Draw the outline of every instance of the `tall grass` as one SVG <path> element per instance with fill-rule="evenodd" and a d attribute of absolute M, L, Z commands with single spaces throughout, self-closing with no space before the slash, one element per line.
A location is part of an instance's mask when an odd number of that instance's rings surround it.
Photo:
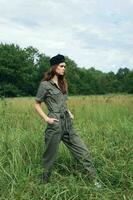
<path fill-rule="evenodd" d="M 103 183 L 103 188 L 98 190 L 87 180 L 82 172 L 82 167 L 71 156 L 67 148 L 61 143 L 57 159 L 56 161 L 51 179 L 51 183 L 45 185 L 41 183 L 39 175 L 43 172 L 42 161 L 42 155 L 45 147 L 44 140 L 44 131 L 46 127 L 46 123 L 38 116 L 34 108 L 34 98 L 16 98 L 0 99 L 0 136 L 1 140 L 0 145 L 0 200 L 63 200 L 131 200 L 133 199 L 133 161 L 132 157 L 133 153 L 133 95 L 106 95 L 104 96 L 85 96 L 69 97 L 68 106 L 75 117 L 73 123 L 75 128 L 91 152 L 93 162 L 97 170 L 97 174 Z M 47 109 L 44 104 L 43 109 L 47 114 Z"/>

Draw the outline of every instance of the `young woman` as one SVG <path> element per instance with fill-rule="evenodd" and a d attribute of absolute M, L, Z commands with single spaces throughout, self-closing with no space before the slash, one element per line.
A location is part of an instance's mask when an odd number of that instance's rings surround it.
<path fill-rule="evenodd" d="M 73 115 L 67 107 L 67 103 L 68 87 L 67 83 L 64 77 L 66 68 L 65 57 L 59 54 L 50 59 L 50 70 L 46 73 L 44 78 L 41 82 L 38 89 L 35 99 L 36 100 L 35 107 L 36 111 L 47 124 L 45 131 L 45 151 L 43 155 L 43 160 L 44 168 L 43 179 L 45 183 L 49 181 L 53 166 L 58 150 L 60 142 L 63 141 L 70 151 L 75 158 L 82 163 L 83 167 L 87 172 L 90 178 L 95 180 L 96 172 L 94 167 L 91 161 L 90 154 L 86 146 L 77 133 L 73 125 L 73 121 L 74 117 Z M 41 102 L 44 102 L 49 110 L 48 115 L 45 114 L 41 107 Z M 95 182 L 95 185 L 99 186 L 98 182 Z"/>

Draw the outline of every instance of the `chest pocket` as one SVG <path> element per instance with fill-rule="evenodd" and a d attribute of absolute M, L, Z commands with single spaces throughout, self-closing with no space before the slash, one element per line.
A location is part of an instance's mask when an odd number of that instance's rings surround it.
<path fill-rule="evenodd" d="M 58 90 L 52 89 L 51 88 L 48 92 L 48 96 L 49 96 L 53 99 L 58 101 L 59 100 L 60 100 L 61 95 L 61 91 L 57 89 Z"/>
<path fill-rule="evenodd" d="M 59 95 L 60 93 L 60 91 L 58 90 L 54 90 L 50 89 L 49 92 L 50 95 Z"/>

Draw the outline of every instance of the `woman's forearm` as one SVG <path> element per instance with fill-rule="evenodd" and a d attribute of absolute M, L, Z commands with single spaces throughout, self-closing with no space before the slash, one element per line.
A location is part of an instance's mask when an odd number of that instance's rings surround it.
<path fill-rule="evenodd" d="M 46 122 L 47 122 L 48 117 L 44 112 L 41 107 L 41 103 L 35 103 L 35 109 L 42 119 Z"/>

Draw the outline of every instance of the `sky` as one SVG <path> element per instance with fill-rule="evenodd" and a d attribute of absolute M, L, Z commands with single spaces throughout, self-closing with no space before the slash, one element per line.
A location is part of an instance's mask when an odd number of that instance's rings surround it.
<path fill-rule="evenodd" d="M 117 69 L 126 67 L 132 70 L 133 68 L 133 0 L 56 0 L 9 0 L 11 1 L 0 0 L 0 42 L 9 44 L 12 43 L 17 44 L 22 48 L 32 46 L 38 49 L 40 53 L 45 53 L 45 55 L 52 57 L 59 53 L 64 55 L 75 61 L 79 67 L 83 67 L 88 68 L 93 67 L 98 70 L 105 72 L 111 72 L 109 71 L 117 72 Z"/>

